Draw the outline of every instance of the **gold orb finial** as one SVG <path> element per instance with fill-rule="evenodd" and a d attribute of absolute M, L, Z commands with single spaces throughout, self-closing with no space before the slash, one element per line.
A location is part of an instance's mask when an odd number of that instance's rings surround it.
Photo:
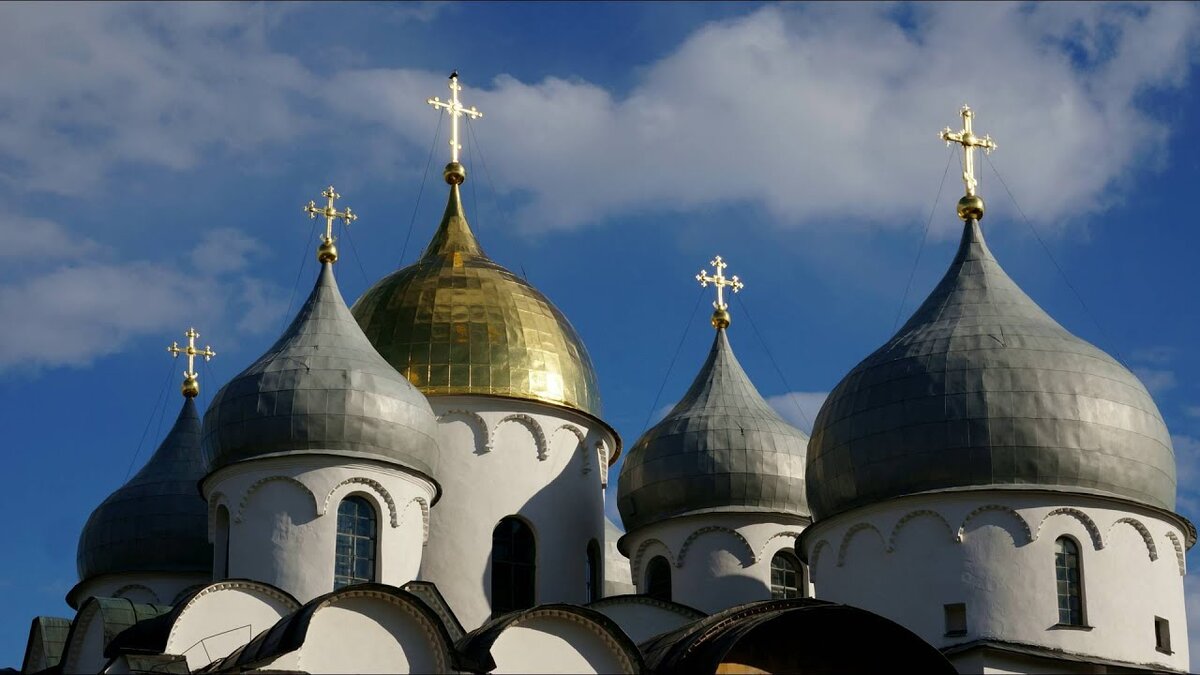
<path fill-rule="evenodd" d="M 724 288 L 729 287 L 735 294 L 743 288 L 744 284 L 737 275 L 726 278 L 723 270 L 728 266 L 719 254 L 709 263 L 715 268 L 715 272 L 710 276 L 706 270 L 702 269 L 695 277 L 702 287 L 707 287 L 710 283 L 716 288 L 717 298 L 713 304 L 714 310 L 711 320 L 713 327 L 718 330 L 726 329 L 730 324 L 730 316 L 727 305 L 724 300 Z"/>
<path fill-rule="evenodd" d="M 466 169 L 460 162 L 452 161 L 446 165 L 443 174 L 445 182 L 451 185 L 460 185 L 464 183 L 466 178 Z"/>
<path fill-rule="evenodd" d="M 969 106 L 963 105 L 960 111 L 963 122 L 963 129 L 955 133 L 947 126 L 939 134 L 939 138 L 945 141 L 948 147 L 951 143 L 958 143 L 963 149 L 963 171 L 962 176 L 966 190 L 965 196 L 958 201 L 957 212 L 960 218 L 964 220 L 972 219 L 980 221 L 984 212 L 984 201 L 976 194 L 977 180 L 975 174 L 974 149 L 982 149 L 987 155 L 998 146 L 988 134 L 981 138 L 973 132 L 972 123 L 974 113 Z"/>
<path fill-rule="evenodd" d="M 197 374 L 194 370 L 194 361 L 197 356 L 203 357 L 206 362 L 217 355 L 207 344 L 203 349 L 196 349 L 195 340 L 201 335 L 193 328 L 188 329 L 184 335 L 188 340 L 188 344 L 182 348 L 176 341 L 166 350 L 176 358 L 181 354 L 187 355 L 188 365 L 184 373 L 184 380 L 181 386 L 181 394 L 188 398 L 195 398 L 199 393 Z"/>
<path fill-rule="evenodd" d="M 328 200 L 324 207 L 317 206 L 313 199 L 303 209 L 312 219 L 322 215 L 326 220 L 326 229 L 321 238 L 322 242 L 318 249 L 317 256 L 320 263 L 332 263 L 337 261 L 338 255 L 332 230 L 334 219 L 342 219 L 346 228 L 359 217 L 348 206 L 342 211 L 337 211 L 335 207 L 335 200 L 341 197 L 336 191 L 333 185 L 329 185 L 320 195 Z"/>

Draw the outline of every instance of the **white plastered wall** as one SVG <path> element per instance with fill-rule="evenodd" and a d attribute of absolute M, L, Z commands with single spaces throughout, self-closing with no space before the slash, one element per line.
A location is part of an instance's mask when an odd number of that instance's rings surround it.
<path fill-rule="evenodd" d="M 739 512 L 735 513 L 709 513 L 672 518 L 643 527 L 624 536 L 623 547 L 630 555 L 633 580 L 639 592 L 644 592 L 646 565 L 653 557 L 661 555 L 671 563 L 672 599 L 705 612 L 712 613 L 743 603 L 770 599 L 770 563 L 775 554 L 782 550 L 793 551 L 796 538 L 803 530 L 808 521 L 798 517 L 768 513 Z"/>
<path fill-rule="evenodd" d="M 491 646 L 490 652 L 496 664 L 495 673 L 634 673 L 637 665 L 610 633 L 592 622 L 570 613 L 549 610 L 524 619 L 504 629 Z"/>
<path fill-rule="evenodd" d="M 209 506 L 210 537 L 215 540 L 226 535 L 218 525 L 219 508 L 228 509 L 228 578 L 250 579 L 277 586 L 303 603 L 333 590 L 338 505 L 346 496 L 360 495 L 373 505 L 377 515 L 379 540 L 374 581 L 399 586 L 416 578 L 427 533 L 429 510 L 436 490 L 429 480 L 391 464 L 336 456 L 298 455 L 258 459 L 225 467 L 205 480 L 202 489 Z M 217 556 L 224 550 L 223 542 L 213 545 Z"/>
<path fill-rule="evenodd" d="M 299 608 L 296 602 L 274 589 L 257 584 L 238 581 L 223 581 L 210 584 L 202 590 L 183 607 L 171 628 L 164 653 L 186 656 L 188 669 L 193 672 L 230 653 L 273 625 L 285 616 Z"/>
<path fill-rule="evenodd" d="M 430 534 L 421 569 L 421 578 L 435 583 L 467 630 L 476 628 L 490 616 L 492 530 L 501 519 L 514 514 L 532 526 L 537 546 L 536 603 L 586 603 L 586 547 L 593 538 L 601 548 L 600 565 L 604 564 L 603 486 L 607 481 L 607 458 L 615 446 L 615 439 L 605 427 L 587 416 L 556 407 L 512 399 L 476 396 L 431 396 L 430 402 L 439 418 L 439 478 L 444 494 L 432 512 Z"/>
<path fill-rule="evenodd" d="M 1087 657 L 1182 671 L 1188 669 L 1187 632 L 1183 587 L 1185 534 L 1177 522 L 1160 512 L 1117 501 L 1083 495 L 992 490 L 925 495 L 894 500 L 844 513 L 814 525 L 803 539 L 816 597 L 867 609 L 899 622 L 938 648 L 989 639 L 1042 647 Z M 1086 630 L 1055 628 L 1058 621 L 1055 569 L 1055 540 L 1064 535 L 1074 538 L 1081 548 Z M 966 603 L 967 635 L 946 636 L 944 604 Z M 1156 650 L 1154 617 L 1170 621 L 1173 655 Z"/>
<path fill-rule="evenodd" d="M 183 595 L 211 581 L 211 575 L 207 573 L 159 573 L 145 572 L 101 575 L 78 585 L 70 594 L 69 603 L 78 608 L 88 597 L 116 597 L 127 598 L 137 603 L 150 604 L 173 605 Z"/>

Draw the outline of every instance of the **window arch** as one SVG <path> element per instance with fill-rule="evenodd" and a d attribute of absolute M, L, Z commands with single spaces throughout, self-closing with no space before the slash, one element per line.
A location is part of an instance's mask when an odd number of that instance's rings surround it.
<path fill-rule="evenodd" d="M 586 580 L 586 603 L 598 601 L 602 595 L 602 575 L 600 555 L 600 548 L 596 540 L 592 539 L 588 543 L 586 551 L 586 566 L 585 570 Z"/>
<path fill-rule="evenodd" d="M 672 601 L 672 585 L 670 564 L 664 556 L 656 556 L 647 563 L 645 578 L 645 589 L 644 594 L 652 598 L 665 601 Z"/>
<path fill-rule="evenodd" d="M 1081 561 L 1080 551 L 1078 543 L 1070 537 L 1062 536 L 1055 541 L 1055 566 L 1059 625 L 1081 626 L 1085 625 Z"/>
<path fill-rule="evenodd" d="M 492 564 L 492 603 L 493 617 L 516 610 L 529 608 L 535 605 L 536 559 L 536 542 L 531 528 L 523 521 L 511 515 L 501 520 L 493 531 Z"/>
<path fill-rule="evenodd" d="M 354 584 L 376 581 L 378 534 L 378 519 L 375 509 L 369 501 L 362 496 L 350 495 L 340 502 L 337 513 L 337 537 L 335 563 L 334 589 Z"/>
<path fill-rule="evenodd" d="M 801 563 L 795 555 L 782 549 L 772 557 L 770 567 L 770 587 L 772 599 L 782 599 L 804 597 L 806 588 L 804 571 Z"/>

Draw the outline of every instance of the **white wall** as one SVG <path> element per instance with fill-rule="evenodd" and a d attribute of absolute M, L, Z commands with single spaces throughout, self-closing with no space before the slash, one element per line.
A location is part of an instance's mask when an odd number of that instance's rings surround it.
<path fill-rule="evenodd" d="M 417 577 L 426 532 L 428 512 L 435 488 L 428 480 L 386 463 L 332 456 L 303 455 L 259 459 L 225 467 L 205 480 L 202 490 L 209 505 L 210 537 L 216 538 L 221 529 L 217 526 L 220 505 L 229 510 L 229 578 L 246 578 L 274 585 L 296 597 L 302 604 L 333 589 L 338 504 L 349 495 L 361 495 L 374 505 L 379 524 L 379 540 L 374 581 L 399 586 Z M 214 545 L 215 552 L 223 551 L 223 544 Z"/>
<path fill-rule="evenodd" d="M 491 646 L 491 653 L 496 665 L 494 673 L 631 673 L 635 670 L 633 662 L 607 631 L 591 622 L 566 613 L 548 614 L 528 617 L 506 628 Z"/>
<path fill-rule="evenodd" d="M 630 554 L 633 580 L 639 592 L 644 592 L 646 565 L 654 557 L 661 554 L 671 563 L 672 581 L 672 600 L 709 613 L 713 613 L 741 603 L 770 599 L 770 565 L 772 557 L 781 550 L 793 550 L 796 538 L 804 529 L 806 521 L 800 518 L 771 513 L 709 513 L 673 518 L 638 529 L 626 535 L 621 547 Z"/>
<path fill-rule="evenodd" d="M 196 595 L 181 611 L 170 631 L 164 653 L 186 656 L 189 670 L 196 671 L 217 659 L 222 658 L 272 626 L 282 618 L 299 608 L 293 600 L 275 590 L 251 583 L 236 581 L 213 583 Z"/>
<path fill-rule="evenodd" d="M 127 598 L 137 603 L 152 604 L 173 605 L 181 595 L 209 582 L 212 578 L 206 573 L 145 573 L 106 574 L 88 580 L 73 588 L 68 601 L 76 609 L 89 597 L 118 597 Z"/>
<path fill-rule="evenodd" d="M 468 631 L 482 624 L 490 615 L 490 559 L 493 529 L 502 518 L 517 514 L 532 526 L 537 542 L 536 603 L 565 602 L 583 604 L 586 600 L 585 560 L 588 542 L 594 538 L 604 552 L 603 486 L 607 479 L 607 466 L 602 457 L 612 452 L 616 441 L 604 427 L 586 416 L 552 406 L 504 398 L 475 396 L 432 396 L 430 402 L 439 417 L 440 449 L 439 477 L 443 490 L 442 498 L 432 511 L 430 535 L 421 570 L 421 578 L 435 583 Z"/>
<path fill-rule="evenodd" d="M 802 542 L 808 557 L 816 597 L 861 607 L 899 622 L 938 648 L 988 638 L 1023 643 L 1111 660 L 1181 670 L 1188 667 L 1186 616 L 1183 603 L 1184 535 L 1178 524 L 1159 512 L 1102 498 L 1054 493 L 1003 491 L 974 491 L 903 498 L 845 513 L 812 526 Z M 1086 621 L 1092 630 L 1059 629 L 1055 573 L 1055 539 L 1066 534 L 1080 542 Z M 967 636 L 946 637 L 943 604 L 966 602 Z M 1162 654 L 1155 649 L 1154 616 L 1170 620 L 1174 655 Z"/>

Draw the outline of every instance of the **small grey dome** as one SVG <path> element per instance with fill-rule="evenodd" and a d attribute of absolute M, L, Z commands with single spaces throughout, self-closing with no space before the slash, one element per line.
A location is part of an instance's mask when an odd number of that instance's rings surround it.
<path fill-rule="evenodd" d="M 808 496 L 816 518 L 907 494 L 965 487 L 1032 487 L 1109 495 L 1168 510 L 1175 506 L 1176 468 L 1170 436 L 1154 402 L 1138 378 L 1103 351 L 1069 333 L 1035 304 L 1004 272 L 987 247 L 977 221 L 967 221 L 957 255 L 943 279 L 906 324 L 886 344 L 855 367 L 830 394 L 817 417 L 808 456 Z"/>
<path fill-rule="evenodd" d="M 211 573 L 213 552 L 208 538 L 206 505 L 198 490 L 198 482 L 205 474 L 205 463 L 200 447 L 200 420 L 193 399 L 186 398 L 175 424 L 147 463 L 134 477 L 104 500 L 91 514 L 81 533 L 77 554 L 77 567 L 81 581 L 105 574 L 135 572 L 188 572 Z"/>
<path fill-rule="evenodd" d="M 804 476 L 807 435 L 783 421 L 755 389 L 734 355 L 724 329 L 718 330 L 708 358 L 686 394 L 665 418 L 645 433 L 631 449 L 619 475 L 618 508 L 628 531 L 675 516 L 707 511 L 761 511 L 808 516 Z"/>
<path fill-rule="evenodd" d="M 426 398 L 376 352 L 350 313 L 338 289 L 330 263 L 324 264 L 312 293 L 282 337 L 253 364 L 219 390 L 204 418 L 203 443 L 212 472 L 230 464 L 260 457 L 293 454 L 328 454 L 384 460 L 433 478 L 437 459 L 436 418 Z"/>

